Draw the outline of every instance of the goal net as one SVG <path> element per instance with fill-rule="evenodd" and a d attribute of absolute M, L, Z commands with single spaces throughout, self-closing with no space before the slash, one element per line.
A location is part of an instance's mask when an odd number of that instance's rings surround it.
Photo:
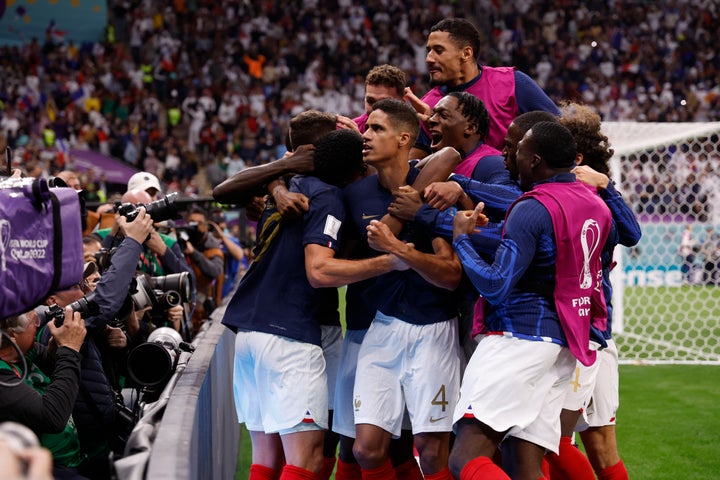
<path fill-rule="evenodd" d="M 719 148 L 720 122 L 706 123 L 660 123 L 604 122 L 603 127 L 615 152 L 611 167 L 613 179 L 636 214 L 642 230 L 642 238 L 637 246 L 629 249 L 619 245 L 615 254 L 616 265 L 611 276 L 614 288 L 614 310 L 613 327 L 621 363 L 679 363 L 720 364 L 720 213 L 720 153 Z"/>

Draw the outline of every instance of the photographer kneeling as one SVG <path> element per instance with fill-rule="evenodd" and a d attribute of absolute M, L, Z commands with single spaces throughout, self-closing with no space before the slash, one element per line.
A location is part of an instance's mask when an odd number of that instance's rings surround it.
<path fill-rule="evenodd" d="M 117 433 L 116 417 L 121 375 L 132 339 L 137 336 L 137 342 L 144 341 L 137 321 L 115 322 L 126 318 L 132 320 L 136 317 L 128 311 L 128 296 L 142 250 L 142 244 L 153 229 L 151 218 L 142 207 L 132 223 L 120 215 L 116 220 L 117 227 L 125 237 L 110 258 L 108 268 L 104 270 L 93 291 L 86 279 L 71 288 L 53 293 L 45 301 L 46 305 L 64 308 L 70 306 L 81 312 L 89 333 L 82 346 L 81 381 L 73 415 L 80 438 L 82 450 L 90 458 L 86 463 L 86 474 L 92 478 L 110 478 L 110 460 L 109 455 L 111 448 L 120 449 L 122 445 L 113 444 Z M 48 343 L 50 332 L 46 328 L 40 335 L 41 343 Z M 93 270 L 86 267 L 84 275 L 90 275 Z"/>
<path fill-rule="evenodd" d="M 85 458 L 81 451 L 77 431 L 71 415 L 78 389 L 80 374 L 80 349 L 86 334 L 86 329 L 79 313 L 66 308 L 66 319 L 61 327 L 56 327 L 53 322 L 48 327 L 53 339 L 51 346 L 47 347 L 34 342 L 38 324 L 38 318 L 34 311 L 0 320 L 0 328 L 3 333 L 0 345 L 0 380 L 2 391 L 0 398 L 0 421 L 15 421 L 32 429 L 39 437 L 42 445 L 52 452 L 54 462 L 53 475 L 55 479 L 83 479 L 79 472 Z"/>

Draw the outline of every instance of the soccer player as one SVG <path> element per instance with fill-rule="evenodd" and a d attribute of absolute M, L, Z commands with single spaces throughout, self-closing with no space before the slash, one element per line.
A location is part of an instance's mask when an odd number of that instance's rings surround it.
<path fill-rule="evenodd" d="M 353 451 L 363 470 L 363 478 L 398 478 L 388 457 L 390 438 L 399 436 L 406 406 L 408 411 L 424 478 L 450 478 L 447 463 L 451 422 L 450 407 L 457 394 L 459 371 L 456 312 L 452 291 L 458 286 L 461 273 L 460 265 L 449 244 L 441 238 L 428 236 L 415 227 L 405 228 L 398 240 L 380 220 L 393 198 L 392 192 L 402 185 L 413 183 L 419 172 L 408 163 L 408 155 L 420 128 L 414 110 L 402 101 L 386 99 L 376 103 L 368 119 L 363 151 L 364 160 L 378 172 L 346 187 L 345 196 L 353 226 L 359 235 L 367 233 L 368 245 L 376 250 L 392 252 L 409 266 L 409 270 L 379 276 L 371 287 L 363 289 L 362 297 L 376 314 L 360 346 L 354 392 L 356 438 Z M 353 284 L 348 289 L 348 301 L 353 297 Z"/>
<path fill-rule="evenodd" d="M 573 171 L 578 179 L 596 191 L 610 209 L 613 221 L 610 235 L 602 250 L 603 287 L 608 313 L 606 328 L 600 332 L 608 347 L 598 351 L 598 359 L 592 367 L 586 367 L 578 362 L 561 417 L 562 435 L 559 455 L 548 454 L 552 479 L 594 479 L 593 469 L 601 480 L 628 479 L 627 472 L 618 453 L 615 435 L 615 419 L 619 401 L 619 385 L 617 348 L 612 337 L 612 286 L 610 282 L 610 274 L 614 249 L 618 244 L 629 247 L 636 245 L 641 238 L 641 231 L 632 209 L 627 205 L 609 177 L 609 161 L 613 154 L 606 135 L 601 132 L 601 118 L 590 107 L 573 103 L 565 103 L 561 108 L 560 122 L 572 132 L 578 145 L 578 165 Z M 578 421 L 588 458 L 572 445 L 572 434 Z"/>
<path fill-rule="evenodd" d="M 477 58 L 481 43 L 480 33 L 470 21 L 459 18 L 443 19 L 432 27 L 428 36 L 426 62 L 433 88 L 419 100 L 410 89 L 406 89 L 406 95 L 424 120 L 441 98 L 451 91 L 466 91 L 483 100 L 490 116 L 490 125 L 486 143 L 501 151 L 507 127 L 518 114 L 536 110 L 541 110 L 559 114 L 558 108 L 552 101 L 530 77 L 512 67 L 491 67 L 480 65 Z M 412 156 L 416 158 L 422 157 L 421 151 L 427 151 L 430 144 L 427 131 L 423 130 Z"/>
<path fill-rule="evenodd" d="M 455 209 L 448 209 L 461 201 L 464 209 L 473 209 L 476 203 L 485 202 L 486 214 L 495 222 L 502 221 L 509 206 L 521 193 L 516 181 L 511 180 L 500 152 L 483 142 L 488 132 L 489 121 L 488 113 L 480 99 L 466 92 L 451 92 L 436 104 L 427 122 L 432 140 L 431 149 L 435 150 L 446 147 L 452 147 L 460 153 L 462 159 L 455 169 L 450 181 L 434 182 L 423 191 L 427 206 L 422 203 L 419 194 L 412 189 L 401 188 L 389 209 L 389 213 L 406 220 L 415 220 L 419 223 L 434 229 L 437 222 L 451 226 Z M 468 361 L 476 344 L 471 336 L 473 309 L 478 293 L 469 284 L 462 290 L 459 317 L 462 347 Z M 496 235 L 494 244 L 485 248 L 485 252 L 494 253 L 499 239 Z M 447 238 L 452 238 L 452 231 L 450 227 Z M 437 228 L 437 232 L 442 234 L 442 228 Z"/>
<path fill-rule="evenodd" d="M 365 91 L 364 102 L 365 112 L 360 116 L 353 119 L 360 132 L 364 133 L 366 129 L 366 124 L 368 116 L 372 110 L 372 106 L 378 101 L 387 98 L 404 99 L 405 91 L 407 84 L 407 76 L 400 68 L 387 64 L 383 64 L 372 68 L 365 77 Z"/>
<path fill-rule="evenodd" d="M 222 323 L 237 333 L 234 375 L 235 397 L 239 420 L 247 425 L 254 446 L 250 479 L 276 478 L 279 471 L 283 480 L 311 478 L 322 470 L 324 431 L 328 425 L 328 389 L 321 340 L 320 318 L 327 292 L 326 277 L 330 274 L 348 284 L 405 266 L 391 255 L 383 255 L 358 262 L 350 262 L 335 258 L 341 228 L 345 215 L 339 186 L 343 186 L 358 177 L 362 169 L 361 140 L 357 133 L 343 130 L 331 132 L 318 141 L 314 156 L 313 176 L 295 176 L 288 190 L 301 193 L 309 199 L 309 210 L 300 217 L 280 218 L 272 208 L 265 211 L 261 217 L 258 255 L 241 282 L 226 310 Z"/>
<path fill-rule="evenodd" d="M 468 237 L 481 219 L 481 203 L 472 211 L 459 212 L 454 219 L 454 247 L 470 280 L 491 306 L 485 313 L 485 332 L 466 369 L 459 401 L 454 413 L 456 440 L 449 458 L 454 477 L 464 480 L 493 478 L 542 479 L 541 463 L 545 449 L 557 452 L 560 438 L 559 414 L 576 358 L 587 364 L 595 361 L 595 353 L 589 349 L 589 324 L 594 317 L 606 315 L 599 279 L 601 269 L 599 245 L 604 243 L 610 228 L 610 214 L 604 203 L 576 181 L 570 172 L 575 163 L 576 145 L 571 133 L 556 122 L 539 122 L 528 131 L 518 145 L 517 162 L 520 186 L 525 193 L 508 211 L 504 234 L 493 264 L 489 264 L 476 253 Z M 490 459 L 502 442 L 504 474 Z"/>

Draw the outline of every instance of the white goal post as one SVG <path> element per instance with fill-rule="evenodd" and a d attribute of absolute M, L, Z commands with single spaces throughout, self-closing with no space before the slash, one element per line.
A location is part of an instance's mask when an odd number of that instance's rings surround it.
<path fill-rule="evenodd" d="M 637 247 L 630 249 L 618 245 L 614 259 L 617 263 L 611 275 L 614 288 L 613 332 L 618 344 L 621 363 L 677 363 L 720 364 L 720 209 L 720 122 L 667 123 L 604 122 L 602 128 L 615 152 L 611 162 L 611 174 L 618 189 L 635 212 L 644 235 Z M 694 243 L 681 250 L 680 245 L 685 229 Z"/>

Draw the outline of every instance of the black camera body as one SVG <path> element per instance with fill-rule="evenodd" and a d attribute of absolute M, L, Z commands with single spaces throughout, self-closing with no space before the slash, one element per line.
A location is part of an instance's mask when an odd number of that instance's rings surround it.
<path fill-rule="evenodd" d="M 79 312 L 84 320 L 85 319 L 99 314 L 99 306 L 94 300 L 96 292 L 93 291 L 85 296 L 67 306 L 74 312 Z M 45 310 L 37 311 L 42 326 L 53 319 L 56 327 L 60 327 L 64 323 L 65 317 L 65 308 L 61 307 L 55 303 Z"/>
<path fill-rule="evenodd" d="M 203 236 L 198 227 L 197 223 L 191 222 L 184 225 L 176 226 L 175 229 L 177 240 L 181 250 L 185 250 L 187 243 L 191 243 L 195 246 L 199 246 Z"/>
<path fill-rule="evenodd" d="M 154 222 L 159 222 L 178 218 L 178 208 L 175 202 L 178 193 L 171 193 L 163 198 L 147 204 L 137 203 L 138 204 L 116 202 L 114 206 L 114 211 L 125 217 L 129 223 L 134 221 L 138 214 L 140 207 L 145 207 L 147 213 L 152 218 Z"/>

